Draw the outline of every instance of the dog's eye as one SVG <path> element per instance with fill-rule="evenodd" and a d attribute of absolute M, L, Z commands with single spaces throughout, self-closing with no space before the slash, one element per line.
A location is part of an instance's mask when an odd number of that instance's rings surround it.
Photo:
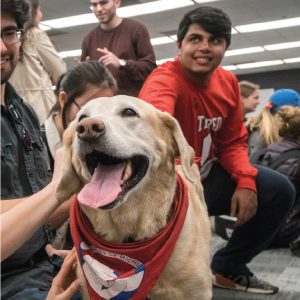
<path fill-rule="evenodd" d="M 85 118 L 87 118 L 87 115 L 83 114 L 79 117 L 78 122 L 79 120 L 79 122 Z"/>
<path fill-rule="evenodd" d="M 125 109 L 121 112 L 121 116 L 124 117 L 131 117 L 138 116 L 137 112 L 131 108 L 127 108 Z"/>

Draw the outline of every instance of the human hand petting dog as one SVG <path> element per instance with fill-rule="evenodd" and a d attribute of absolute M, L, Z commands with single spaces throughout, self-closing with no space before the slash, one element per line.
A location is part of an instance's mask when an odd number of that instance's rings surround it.
<path fill-rule="evenodd" d="M 69 300 L 79 290 L 80 284 L 80 280 L 76 278 L 75 271 L 73 267 L 76 260 L 75 250 L 73 248 L 66 257 L 59 272 L 53 280 L 52 285 L 47 296 L 46 300 Z"/>
<path fill-rule="evenodd" d="M 233 195 L 231 202 L 231 210 L 230 215 L 234 217 L 237 217 L 237 222 L 235 223 L 235 227 L 238 227 L 250 220 L 256 214 L 257 208 L 257 195 L 254 191 L 247 189 L 242 189 L 240 190 L 236 190 L 234 194 Z"/>

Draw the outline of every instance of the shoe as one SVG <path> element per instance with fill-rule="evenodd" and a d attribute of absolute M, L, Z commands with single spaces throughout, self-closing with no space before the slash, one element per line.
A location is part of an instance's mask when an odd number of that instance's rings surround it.
<path fill-rule="evenodd" d="M 262 280 L 257 278 L 254 274 L 249 271 L 249 273 L 241 275 L 233 276 L 229 276 L 225 277 L 224 275 L 217 273 L 212 273 L 212 282 L 214 286 L 222 288 L 240 291 L 244 291 L 249 293 L 262 294 L 274 294 L 278 292 L 279 288 L 272 285 Z"/>

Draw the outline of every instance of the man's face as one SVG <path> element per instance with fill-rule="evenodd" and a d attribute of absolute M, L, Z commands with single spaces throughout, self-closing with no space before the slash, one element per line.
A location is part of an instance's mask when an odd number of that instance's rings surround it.
<path fill-rule="evenodd" d="M 95 15 L 102 24 L 108 24 L 113 19 L 116 14 L 116 10 L 120 5 L 120 0 L 91 0 L 91 8 Z"/>
<path fill-rule="evenodd" d="M 2 34 L 5 33 L 9 35 L 10 34 L 14 34 L 16 29 L 17 29 L 17 25 L 15 19 L 9 14 L 1 13 L 1 84 L 2 84 L 8 81 L 12 73 L 15 68 L 18 61 L 19 55 L 20 42 L 19 42 L 12 44 L 6 45 L 2 39 Z"/>
<path fill-rule="evenodd" d="M 226 49 L 226 43 L 225 38 L 216 36 L 204 30 L 200 25 L 196 24 L 191 24 L 181 44 L 182 45 L 177 44 L 179 51 L 179 59 L 184 68 L 185 72 L 191 79 L 196 81 L 200 79 L 206 80 L 210 78 L 211 75 L 215 69 L 221 62 L 224 56 Z"/>

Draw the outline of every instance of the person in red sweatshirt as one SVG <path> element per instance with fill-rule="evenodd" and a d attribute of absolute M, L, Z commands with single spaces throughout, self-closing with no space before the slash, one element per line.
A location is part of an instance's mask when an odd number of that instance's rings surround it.
<path fill-rule="evenodd" d="M 247 265 L 255 256 L 268 247 L 286 216 L 294 201 L 295 193 L 293 186 L 286 177 L 261 166 L 252 166 L 249 162 L 247 144 L 247 132 L 243 123 L 242 103 L 240 97 L 239 85 L 235 75 L 223 69 L 220 64 L 231 41 L 231 20 L 221 9 L 201 6 L 185 14 L 179 25 L 177 36 L 178 55 L 174 60 L 162 64 L 149 75 L 140 92 L 139 97 L 153 105 L 160 110 L 168 112 L 178 120 L 187 140 L 201 159 L 200 168 L 209 215 L 231 215 L 237 218 L 234 231 L 226 246 L 217 251 L 213 257 L 211 265 L 213 282 L 215 286 L 255 293 L 266 294 L 273 294 L 277 292 L 278 288 L 258 278 L 248 269 Z"/>

